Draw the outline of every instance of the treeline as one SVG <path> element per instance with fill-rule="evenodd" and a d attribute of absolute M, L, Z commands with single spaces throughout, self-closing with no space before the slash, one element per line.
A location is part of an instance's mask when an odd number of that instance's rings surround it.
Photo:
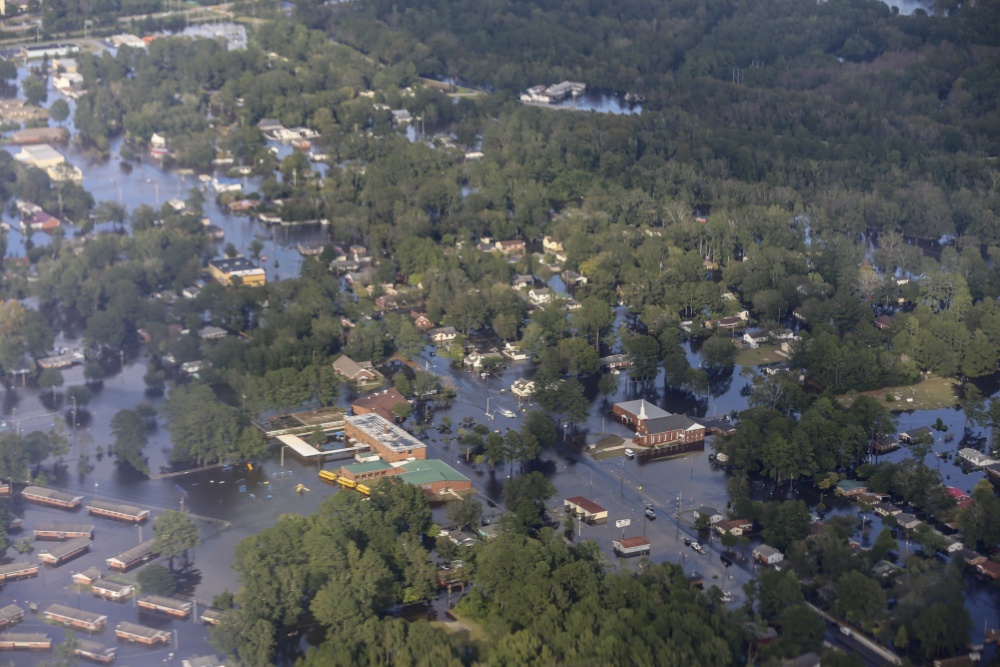
<path fill-rule="evenodd" d="M 510 532 L 470 552 L 461 571 L 473 585 L 456 610 L 487 630 L 483 639 L 465 647 L 454 636 L 422 620 L 409 622 L 393 616 L 399 604 L 427 599 L 435 595 L 437 569 L 420 539 L 432 530 L 430 510 L 419 488 L 387 481 L 375 486 L 370 502 L 353 493 L 335 493 L 312 517 L 284 516 L 277 525 L 239 543 L 234 565 L 243 586 L 213 634 L 217 645 L 250 667 L 272 664 L 287 631 L 317 624 L 325 637 L 298 665 L 384 665 L 388 654 L 393 664 L 450 665 L 653 664 L 736 665 L 743 659 L 746 637 L 737 617 L 715 598 L 699 594 L 676 565 L 647 564 L 642 574 L 608 572 L 593 543 L 570 547 L 550 529 L 542 529 L 538 540 Z"/>

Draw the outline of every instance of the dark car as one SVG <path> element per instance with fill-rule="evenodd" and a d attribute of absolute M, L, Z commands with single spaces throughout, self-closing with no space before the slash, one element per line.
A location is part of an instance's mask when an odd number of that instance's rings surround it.
<path fill-rule="evenodd" d="M 654 510 L 650 509 L 647 508 L 645 511 L 645 515 L 647 519 L 651 520 L 655 520 L 656 518 L 656 514 Z"/>
<path fill-rule="evenodd" d="M 720 555 L 720 560 L 723 564 L 725 567 L 729 567 L 733 565 L 733 561 L 731 559 L 724 555 Z"/>
<path fill-rule="evenodd" d="M 692 540 L 688 538 L 684 538 L 683 541 L 684 545 L 687 546 L 691 546 L 692 542 Z"/>
<path fill-rule="evenodd" d="M 434 357 L 436 356 L 436 352 L 434 351 L 430 351 L 429 354 L 429 356 Z"/>

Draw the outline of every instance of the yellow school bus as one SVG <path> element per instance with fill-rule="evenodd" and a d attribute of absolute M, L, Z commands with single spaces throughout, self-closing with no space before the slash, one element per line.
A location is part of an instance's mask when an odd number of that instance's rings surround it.
<path fill-rule="evenodd" d="M 355 489 L 360 493 L 364 495 L 369 496 L 371 492 L 370 488 L 366 485 L 362 484 L 358 484 Z"/>
<path fill-rule="evenodd" d="M 339 477 L 336 482 L 346 488 L 352 489 L 356 487 L 357 483 L 345 477 Z"/>
<path fill-rule="evenodd" d="M 336 472 L 328 470 L 319 470 L 319 477 L 325 481 L 334 482 L 338 479 L 339 476 Z"/>

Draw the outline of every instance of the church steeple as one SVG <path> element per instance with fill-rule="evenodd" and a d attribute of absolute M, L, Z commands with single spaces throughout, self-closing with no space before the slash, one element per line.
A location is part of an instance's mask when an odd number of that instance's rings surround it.
<path fill-rule="evenodd" d="M 641 399 L 640 404 L 640 410 L 638 414 L 637 420 L 640 422 L 647 421 L 647 416 L 645 410 L 645 403 L 644 399 Z"/>

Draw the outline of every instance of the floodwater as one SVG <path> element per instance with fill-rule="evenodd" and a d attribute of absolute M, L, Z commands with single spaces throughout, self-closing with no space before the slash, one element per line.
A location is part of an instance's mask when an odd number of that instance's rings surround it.
<path fill-rule="evenodd" d="M 73 432 L 69 406 L 43 398 L 33 386 L 6 389 L 0 402 L 0 416 L 22 430 L 62 428 L 71 442 L 71 452 L 60 461 L 47 461 L 43 468 L 53 487 L 76 490 L 85 495 L 138 504 L 158 511 L 182 507 L 197 516 L 204 543 L 194 551 L 182 592 L 205 604 L 215 595 L 239 585 L 229 566 L 238 541 L 272 524 L 285 512 L 311 513 L 335 489 L 318 480 L 315 468 L 287 456 L 282 467 L 275 450 L 269 460 L 256 462 L 253 470 L 221 468 L 154 481 L 120 470 L 108 456 L 97 457 L 112 440 L 109 423 L 115 413 L 145 400 L 159 407 L 162 397 L 145 395 L 143 379 L 148 359 L 141 355 L 124 358 L 124 366 L 100 385 L 88 406 L 80 406 L 80 426 Z M 692 510 L 704 505 L 726 510 L 726 472 L 708 459 L 713 446 L 709 437 L 704 449 L 657 462 L 617 457 L 600 461 L 579 452 L 579 443 L 593 442 L 606 432 L 628 438 L 629 432 L 609 417 L 613 402 L 643 397 L 668 410 L 699 416 L 725 414 L 745 407 L 744 380 L 738 373 L 714 385 L 707 396 L 696 397 L 666 388 L 661 377 L 647 384 L 631 383 L 621 374 L 618 393 L 606 398 L 598 396 L 592 382 L 586 384 L 593 411 L 587 421 L 572 428 L 560 424 L 561 441 L 538 466 L 560 492 L 549 508 L 561 512 L 561 498 L 581 494 L 610 509 L 607 526 L 580 526 L 578 538 L 594 539 L 612 563 L 611 540 L 643 534 L 652 542 L 652 560 L 676 562 L 705 576 L 706 584 L 728 588 L 742 602 L 739 588 L 754 572 L 742 553 L 727 571 L 718 560 L 720 545 L 708 542 L 709 555 L 701 556 L 683 545 L 682 538 L 699 538 L 688 523 L 673 520 L 675 511 L 688 519 Z M 70 587 L 71 573 L 96 565 L 140 540 L 138 527 L 17 503 L 14 512 L 24 517 L 27 531 L 42 521 L 94 522 L 98 535 L 92 551 L 33 580 L 11 583 L 3 588 L 3 600 L 38 602 L 41 609 L 54 601 L 108 614 L 110 626 L 125 619 L 176 630 L 176 660 L 210 652 L 207 630 L 196 621 L 153 619 L 133 608 L 95 599 Z M 447 415 L 455 425 L 468 416 L 499 431 L 519 427 L 530 405 L 520 405 L 508 388 L 517 377 L 530 377 L 534 369 L 525 362 L 511 364 L 487 379 L 455 368 L 427 348 L 419 361 L 426 369 L 451 379 L 459 392 L 452 407 L 435 412 L 432 427 Z M 97 162 L 69 147 L 67 157 L 85 172 L 84 186 L 99 200 L 121 200 L 130 210 L 143 203 L 154 206 L 174 197 L 182 198 L 201 182 L 165 169 L 145 158 L 128 173 L 119 166 L 120 139 L 112 144 L 113 160 Z M 205 214 L 226 233 L 226 240 L 247 254 L 254 238 L 264 241 L 269 281 L 297 275 L 301 259 L 294 246 L 301 240 L 327 240 L 322 227 L 271 231 L 250 218 L 229 215 L 207 196 Z M 429 456 L 445 460 L 470 477 L 484 500 L 499 505 L 512 466 L 489 467 L 467 463 L 460 448 L 432 428 L 426 438 Z M 901 413 L 900 430 L 932 424 L 939 416 L 950 428 L 935 441 L 934 451 L 957 450 L 964 419 L 959 409 Z M 996 627 L 999 617 L 995 589 L 974 585 L 965 599 L 979 627 L 972 628 L 975 641 L 981 641 L 983 620 Z M 146 448 L 151 471 L 169 468 L 170 437 L 161 422 Z M 967 473 L 930 453 L 927 464 L 941 467 L 945 481 L 968 492 L 983 473 Z M 118 664 L 148 664 L 162 661 L 172 649 L 150 649 L 122 646 Z M 19 630 L 45 631 L 59 641 L 63 632 L 29 613 Z M 23 255 L 25 250 L 20 234 L 11 231 L 8 255 Z M 65 370 L 65 386 L 84 383 L 81 367 Z M 12 653 L 14 665 L 34 665 L 36 656 Z M 653 504 L 659 518 L 651 522 L 643 519 L 643 503 Z M 113 630 L 105 630 L 94 639 L 114 644 Z M 692 366 L 700 362 L 695 345 L 687 348 Z M 56 345 L 74 348 L 79 342 L 62 336 Z M 892 461 L 910 454 L 905 449 L 887 456 Z M 444 523 L 444 508 L 435 508 L 435 520 Z M 300 482 L 312 490 L 299 494 L 294 490 Z M 501 416 L 500 407 L 513 411 L 513 419 Z M 496 517 L 501 509 L 487 507 L 486 515 Z M 623 530 L 614 526 L 618 519 L 630 522 Z M 249 177 L 246 188 L 254 189 L 259 181 Z M 440 600 L 427 613 L 440 614 Z M 624 310 L 618 308 L 618 325 L 624 323 Z M 619 561 L 622 567 L 636 567 L 634 561 Z M 5 556 L 10 560 L 20 560 L 12 549 Z"/>

